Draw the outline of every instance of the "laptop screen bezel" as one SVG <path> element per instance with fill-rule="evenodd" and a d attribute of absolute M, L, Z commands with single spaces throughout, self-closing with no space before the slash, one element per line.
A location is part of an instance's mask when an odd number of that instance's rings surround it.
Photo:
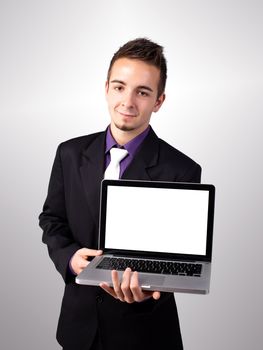
<path fill-rule="evenodd" d="M 211 262 L 212 258 L 212 246 L 213 236 L 214 214 L 215 192 L 215 185 L 208 184 L 177 182 L 148 181 L 130 180 L 102 180 L 101 185 L 100 208 L 99 233 L 99 246 L 98 248 L 103 250 L 104 254 L 116 254 L 128 257 L 133 257 L 156 258 L 156 252 L 136 250 L 130 250 L 109 248 L 105 248 L 105 239 L 106 217 L 108 186 L 115 186 L 141 187 L 160 188 L 185 189 L 192 190 L 207 191 L 209 192 L 208 207 L 208 213 L 206 245 L 206 255 L 180 254 L 158 252 L 158 259 L 192 261 L 194 260 L 207 262 Z"/>

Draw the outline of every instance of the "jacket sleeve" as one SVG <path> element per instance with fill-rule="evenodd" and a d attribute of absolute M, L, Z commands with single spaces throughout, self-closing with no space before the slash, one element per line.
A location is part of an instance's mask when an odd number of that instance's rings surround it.
<path fill-rule="evenodd" d="M 47 244 L 49 255 L 56 267 L 56 268 L 62 276 L 65 282 L 67 282 L 74 277 L 69 272 L 69 266 L 68 268 L 69 261 L 72 256 L 77 250 L 81 248 L 74 240 L 67 218 L 65 198 L 63 171 L 61 159 L 61 144 L 57 150 L 52 170 L 49 184 L 47 197 L 43 207 L 43 210 L 39 217 L 39 224 L 43 231 L 42 242 Z"/>

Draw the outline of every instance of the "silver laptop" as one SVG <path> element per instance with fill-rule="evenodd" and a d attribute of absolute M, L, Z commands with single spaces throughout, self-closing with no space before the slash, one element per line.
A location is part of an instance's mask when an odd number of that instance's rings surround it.
<path fill-rule="evenodd" d="M 122 180 L 103 180 L 101 188 L 100 228 L 99 233 L 99 249 L 103 249 L 103 255 L 94 258 L 90 263 L 76 278 L 77 284 L 98 285 L 102 282 L 106 282 L 112 285 L 111 278 L 111 270 L 117 270 L 120 278 L 126 267 L 139 272 L 139 281 L 142 289 L 169 292 L 179 292 L 205 294 L 209 292 L 211 269 L 213 225 L 214 211 L 215 186 L 206 184 Z"/>

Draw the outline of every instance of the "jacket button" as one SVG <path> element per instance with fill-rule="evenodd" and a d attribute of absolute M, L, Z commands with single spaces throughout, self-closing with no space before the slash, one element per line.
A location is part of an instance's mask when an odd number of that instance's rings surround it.
<path fill-rule="evenodd" d="M 97 295 L 96 298 L 97 303 L 102 303 L 103 301 L 103 297 L 101 295 Z"/>

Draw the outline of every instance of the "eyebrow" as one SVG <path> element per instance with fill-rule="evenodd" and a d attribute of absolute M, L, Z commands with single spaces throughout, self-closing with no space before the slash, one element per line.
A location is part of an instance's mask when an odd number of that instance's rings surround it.
<path fill-rule="evenodd" d="M 138 89 L 143 89 L 148 91 L 153 92 L 153 91 L 149 86 L 141 85 L 136 88 Z M 124 85 L 126 85 L 126 83 L 120 80 L 116 79 L 112 80 L 111 79 L 110 83 L 118 83 Z"/>

